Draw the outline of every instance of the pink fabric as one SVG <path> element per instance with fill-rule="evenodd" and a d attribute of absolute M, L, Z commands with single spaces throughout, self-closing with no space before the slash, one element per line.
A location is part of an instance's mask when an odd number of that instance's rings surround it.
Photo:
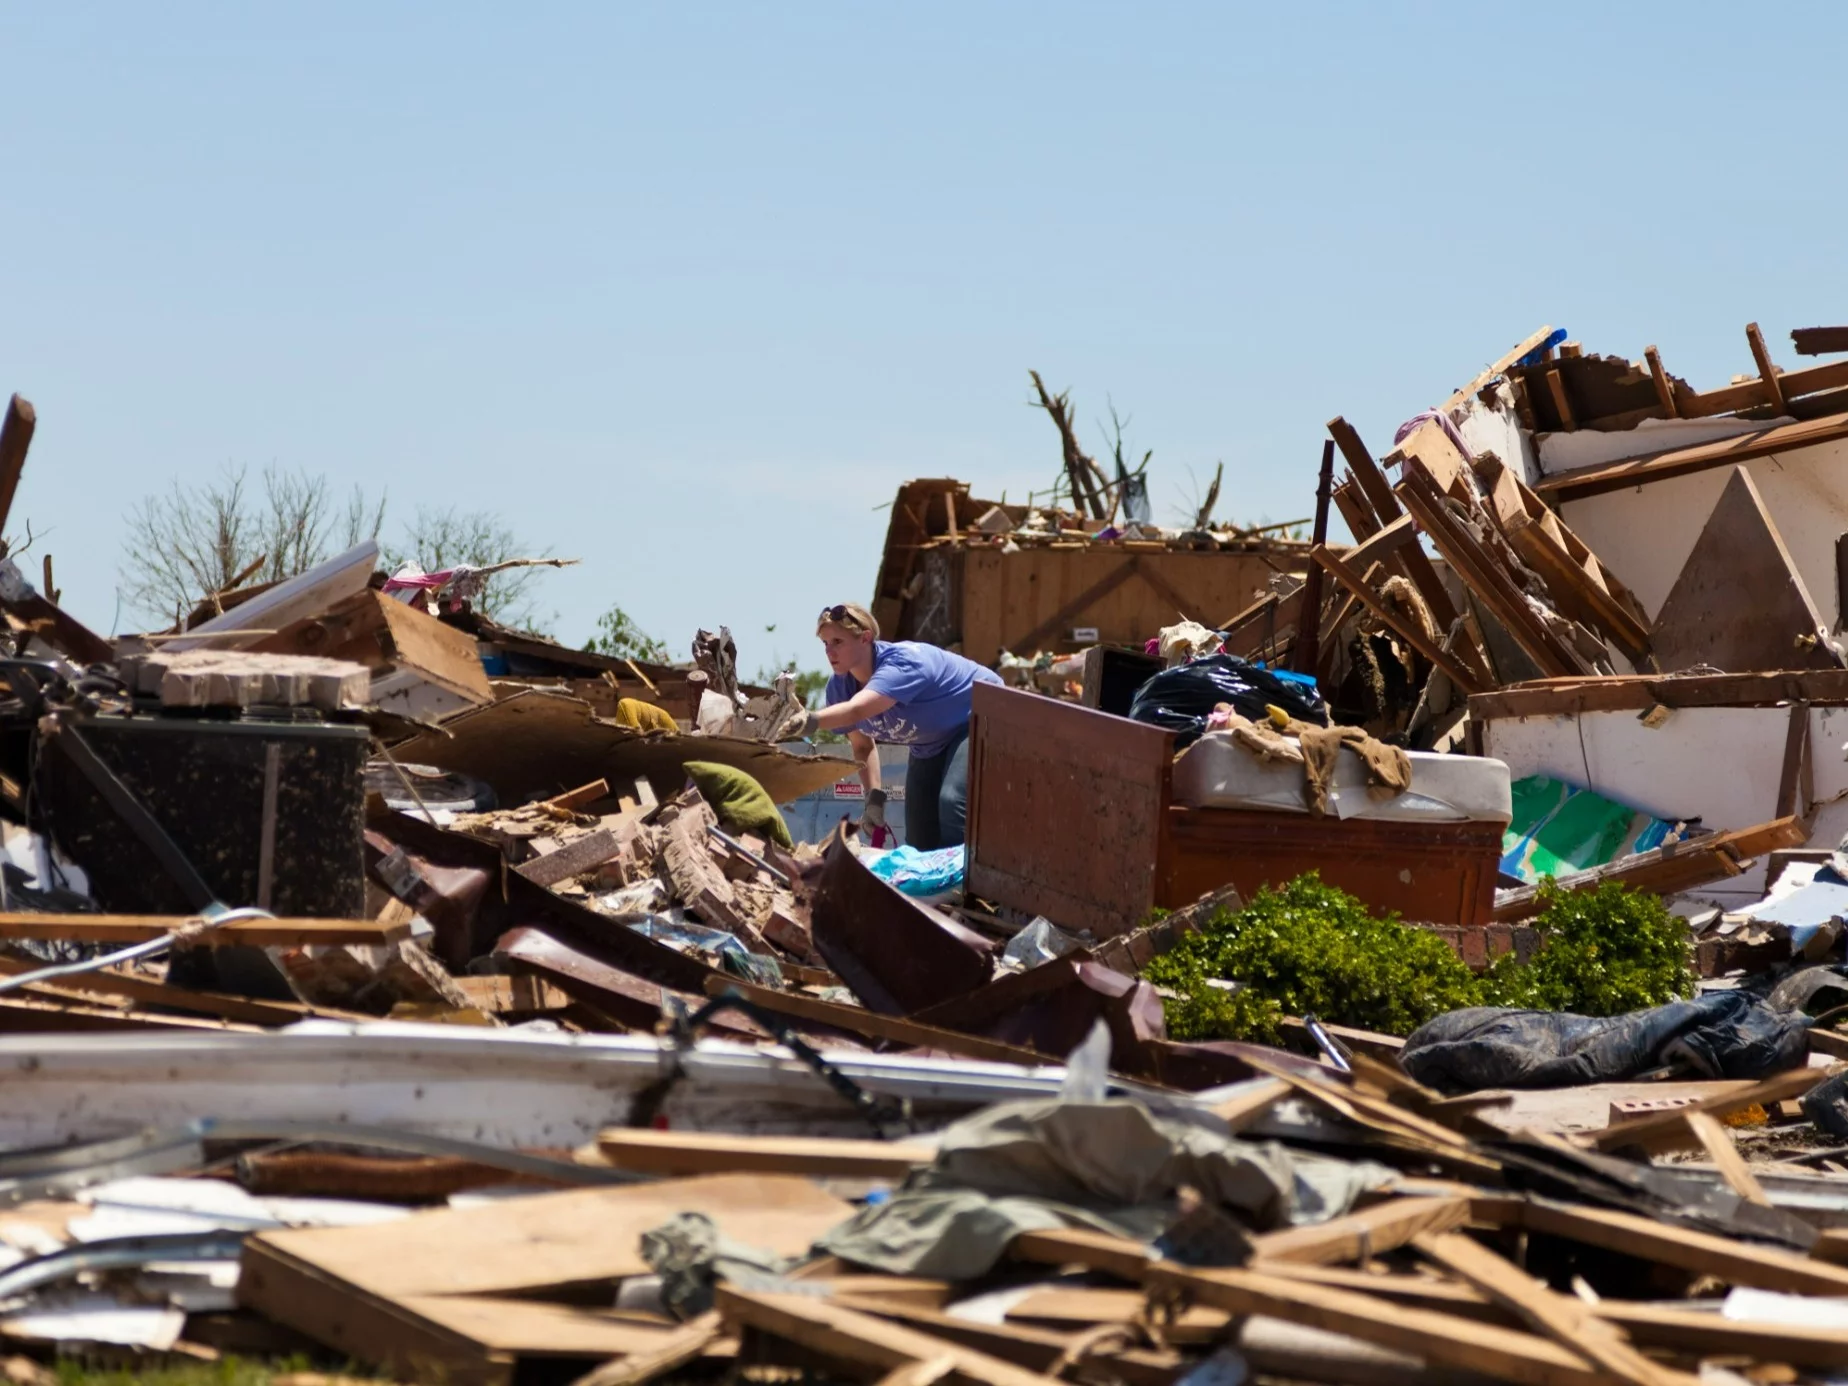
<path fill-rule="evenodd" d="M 1432 409 L 1423 411 L 1401 425 L 1393 436 L 1396 447 L 1427 421 L 1436 421 L 1467 461 L 1473 461 L 1473 456 L 1454 423 L 1444 411 Z"/>
<path fill-rule="evenodd" d="M 395 576 L 387 578 L 383 589 L 387 592 L 418 590 L 433 590 L 443 588 L 451 579 L 455 570 L 443 570 L 438 572 L 406 577 Z"/>

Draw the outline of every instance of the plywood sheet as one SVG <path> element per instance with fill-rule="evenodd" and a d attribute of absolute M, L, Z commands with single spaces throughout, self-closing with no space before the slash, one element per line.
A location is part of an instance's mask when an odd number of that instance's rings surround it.
<path fill-rule="evenodd" d="M 424 1295 L 507 1295 L 610 1280 L 648 1272 L 639 1252 L 639 1237 L 682 1211 L 706 1212 L 730 1237 L 786 1256 L 805 1252 L 817 1237 L 852 1214 L 852 1207 L 797 1176 L 721 1175 L 533 1196 L 485 1206 L 438 1210 L 385 1224 L 272 1232 L 253 1240 L 329 1277 L 395 1300 Z"/>
<path fill-rule="evenodd" d="M 1082 549 L 1025 549 L 1012 554 L 990 547 L 963 552 L 961 646 L 967 657 L 991 664 L 1003 648 L 1024 656 L 1040 650 L 1070 651 L 1081 647 L 1070 638 L 1074 627 L 1096 627 L 1098 640 L 1081 642 L 1137 646 L 1182 618 L 1173 596 L 1183 597 L 1195 616 L 1210 625 L 1245 609 L 1269 590 L 1269 578 L 1277 571 L 1304 570 L 1308 557 L 1230 551 L 1182 551 L 1129 553 L 1113 546 Z M 1137 570 L 1027 649 L 1017 648 L 1022 640 L 1133 557 Z"/>
<path fill-rule="evenodd" d="M 1840 667 L 1840 660 L 1817 638 L 1826 626 L 1748 472 L 1735 467 L 1657 618 L 1651 642 L 1664 673 L 1707 664 L 1728 672 Z"/>

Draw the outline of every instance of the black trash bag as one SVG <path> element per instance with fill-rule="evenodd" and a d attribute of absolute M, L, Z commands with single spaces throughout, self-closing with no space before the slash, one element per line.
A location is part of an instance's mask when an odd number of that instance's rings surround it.
<path fill-rule="evenodd" d="M 1714 1079 L 1753 1080 L 1804 1064 L 1807 1060 L 1810 1018 L 1799 1010 L 1783 1010 L 1755 998 L 1730 1017 L 1687 1030 L 1670 1042 L 1659 1056 L 1662 1063 L 1691 1066 L 1703 1076 Z"/>
<path fill-rule="evenodd" d="M 1800 1098 L 1800 1106 L 1804 1116 L 1825 1133 L 1840 1139 L 1848 1139 L 1848 1071 L 1823 1081 Z"/>
<path fill-rule="evenodd" d="M 1137 691 L 1128 714 L 1130 718 L 1177 732 L 1177 748 L 1189 745 L 1204 732 L 1207 719 L 1218 703 L 1229 703 L 1243 716 L 1256 722 L 1266 719 L 1266 705 L 1275 705 L 1299 721 L 1327 726 L 1325 706 L 1309 697 L 1305 688 L 1235 656 L 1221 654 L 1201 658 L 1154 675 Z"/>
<path fill-rule="evenodd" d="M 1469 1008 L 1437 1017 L 1412 1033 L 1400 1054 L 1401 1068 L 1416 1080 L 1448 1094 L 1493 1088 L 1552 1088 L 1626 1080 L 1673 1062 L 1689 1064 L 1707 1078 L 1754 1079 L 1802 1063 L 1806 1050 L 1807 1017 L 1777 1011 L 1757 998 L 1736 992 L 1719 992 L 1608 1018 L 1509 1008 Z"/>

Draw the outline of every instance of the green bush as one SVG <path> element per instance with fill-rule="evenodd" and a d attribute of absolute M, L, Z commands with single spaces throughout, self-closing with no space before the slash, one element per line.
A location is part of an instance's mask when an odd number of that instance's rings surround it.
<path fill-rule="evenodd" d="M 1497 960 L 1481 980 L 1484 1003 L 1601 1016 L 1615 1015 L 1691 996 L 1696 987 L 1685 922 L 1669 914 L 1660 898 L 1609 882 L 1589 892 L 1564 892 L 1549 879 L 1543 882 L 1538 896 L 1543 907 L 1535 923 L 1542 945 L 1529 964 L 1517 964 L 1509 954 Z"/>
<path fill-rule="evenodd" d="M 1175 1039 L 1233 1038 L 1275 1041 L 1280 1017 L 1310 1013 L 1334 1022 L 1402 1036 L 1437 1014 L 1477 1003 L 1478 981 L 1437 935 L 1401 924 L 1396 917 L 1374 918 L 1356 898 L 1324 884 L 1311 872 L 1277 891 L 1262 887 L 1248 905 L 1235 913 L 1220 912 L 1145 969 L 1149 980 L 1182 993 L 1165 1007 L 1168 1030 Z M 1247 989 L 1232 993 L 1207 985 L 1209 978 L 1241 981 Z"/>
<path fill-rule="evenodd" d="M 1243 910 L 1219 912 L 1144 969 L 1146 979 L 1175 993 L 1164 1002 L 1168 1033 L 1176 1040 L 1230 1039 L 1277 1042 L 1281 1018 L 1312 1013 L 1324 1020 L 1403 1037 L 1434 1016 L 1476 1005 L 1501 1005 L 1603 1016 L 1665 1003 L 1694 991 L 1685 924 L 1668 914 L 1660 899 L 1609 883 L 1593 892 L 1568 893 L 1546 881 L 1541 891 L 1540 949 L 1527 965 L 1502 956 L 1481 978 L 1474 975 L 1435 933 L 1369 914 L 1359 901 L 1310 873 L 1277 890 L 1262 887 Z M 1209 984 L 1215 980 L 1244 983 L 1235 991 Z"/>

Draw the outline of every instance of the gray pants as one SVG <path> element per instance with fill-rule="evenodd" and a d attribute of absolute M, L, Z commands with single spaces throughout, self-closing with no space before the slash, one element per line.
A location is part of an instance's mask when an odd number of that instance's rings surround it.
<path fill-rule="evenodd" d="M 922 851 L 964 844 L 968 788 L 968 756 L 966 725 L 951 743 L 935 756 L 921 757 L 914 750 L 908 760 L 905 795 L 905 823 L 908 844 Z"/>

